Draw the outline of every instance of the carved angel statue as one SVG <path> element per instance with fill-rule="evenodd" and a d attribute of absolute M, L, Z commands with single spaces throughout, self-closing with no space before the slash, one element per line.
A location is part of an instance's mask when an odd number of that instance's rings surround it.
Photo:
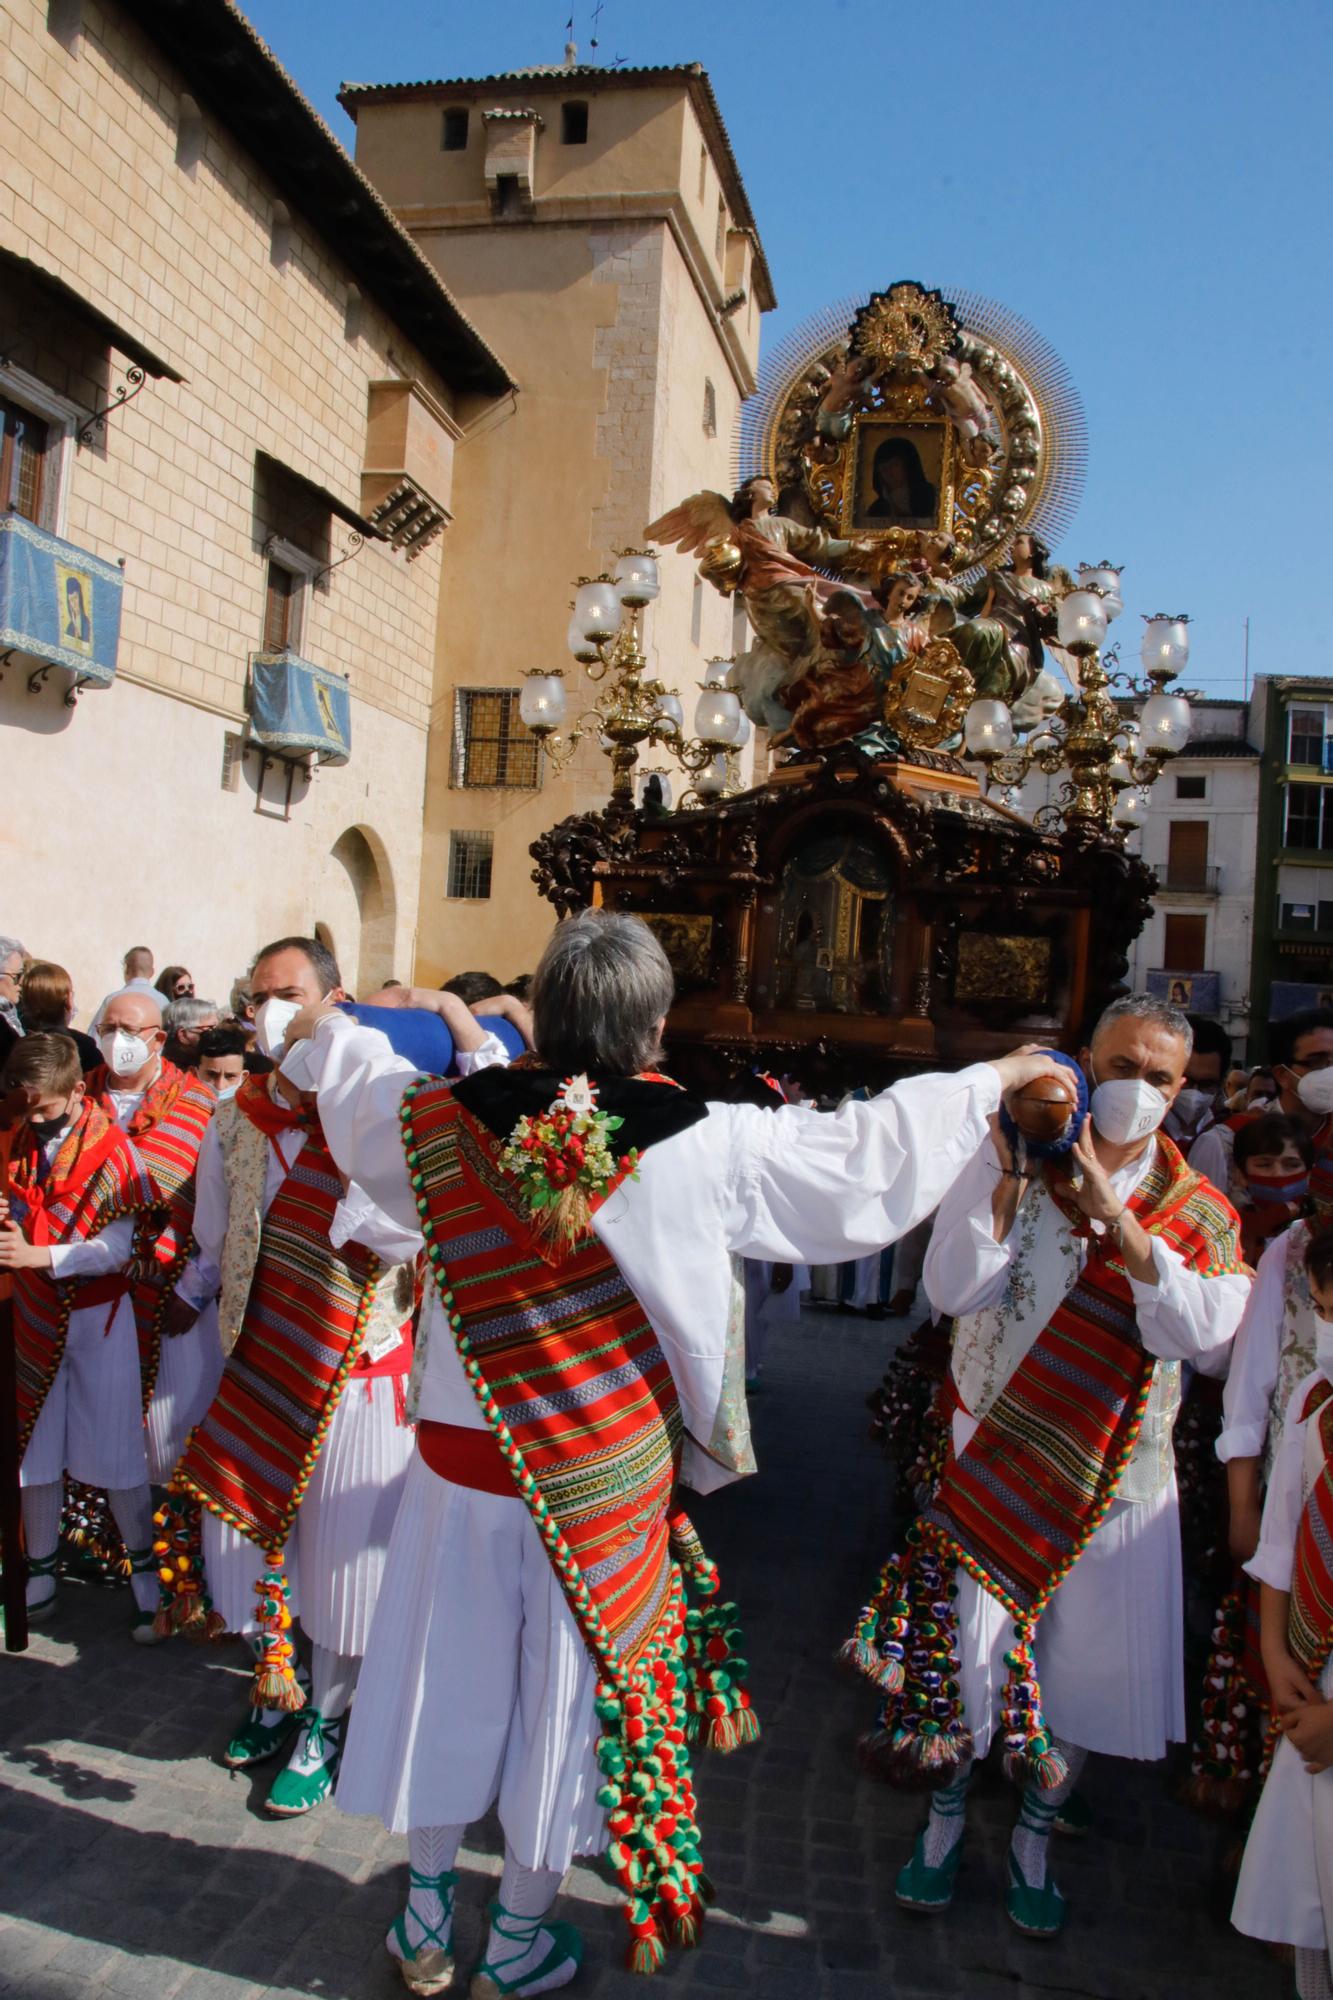
<path fill-rule="evenodd" d="M 869 552 L 860 541 L 840 539 L 776 513 L 776 487 L 766 475 L 745 480 L 730 502 L 715 491 L 697 492 L 645 528 L 645 540 L 673 544 L 681 553 L 703 556 L 700 571 L 724 590 L 741 593 L 757 643 L 738 659 L 729 679 L 750 718 L 764 727 L 785 727 L 791 712 L 779 699 L 782 690 L 813 668 L 820 654 L 822 610 L 837 584 L 811 566 L 815 562 L 841 574 Z"/>
<path fill-rule="evenodd" d="M 953 355 L 940 355 L 925 373 L 928 404 L 944 413 L 953 423 L 958 433 L 963 457 L 974 468 L 988 464 L 992 454 L 988 434 L 995 423 L 992 406 L 974 378 L 970 364 L 962 363 Z"/>
<path fill-rule="evenodd" d="M 950 638 L 975 682 L 978 694 L 1000 699 L 1010 706 L 1018 730 L 1029 730 L 1060 705 L 1064 693 L 1055 677 L 1044 669 L 1044 649 L 1055 636 L 1058 580 L 1049 573 L 1049 551 L 1038 536 L 1024 531 L 1014 538 L 1007 566 L 960 587 L 941 587 L 931 629 Z"/>

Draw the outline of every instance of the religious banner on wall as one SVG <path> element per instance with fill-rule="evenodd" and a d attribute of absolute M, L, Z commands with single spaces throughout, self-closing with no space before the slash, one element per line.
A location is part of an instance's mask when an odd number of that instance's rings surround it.
<path fill-rule="evenodd" d="M 121 567 L 79 548 L 14 512 L 0 517 L 0 650 L 13 650 L 41 663 L 64 667 L 75 675 L 80 686 L 109 686 L 116 673 L 124 577 Z"/>
<path fill-rule="evenodd" d="M 351 746 L 350 688 L 347 679 L 313 663 L 284 653 L 255 655 L 252 664 L 250 713 L 252 739 L 264 748 L 280 755 L 317 754 L 321 762 L 334 764 L 347 762 Z"/>

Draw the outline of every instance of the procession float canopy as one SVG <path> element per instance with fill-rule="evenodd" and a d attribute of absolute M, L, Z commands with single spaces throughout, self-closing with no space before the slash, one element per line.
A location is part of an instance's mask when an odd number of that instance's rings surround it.
<path fill-rule="evenodd" d="M 991 301 L 903 280 L 821 314 L 771 356 L 740 430 L 735 494 L 694 493 L 645 527 L 645 546 L 579 589 L 569 645 L 600 690 L 594 709 L 564 734 L 561 675 L 530 675 L 522 712 L 557 763 L 593 728 L 613 761 L 608 807 L 564 820 L 533 844 L 534 881 L 562 916 L 590 904 L 640 913 L 658 932 L 678 977 L 672 1056 L 704 1068 L 782 1065 L 813 1046 L 868 1083 L 917 1065 L 975 1059 L 1023 1038 L 1077 1046 L 1085 1019 L 1124 985 L 1130 946 L 1148 912 L 1153 876 L 1124 846 L 1146 788 L 1188 739 L 1189 704 L 1167 689 L 1188 656 L 1187 619 L 1160 614 L 1146 621 L 1139 680 L 1122 671 L 1106 627 L 1122 610 L 1119 570 L 1108 562 L 1059 569 L 1049 552 L 1074 516 L 1087 458 L 1081 403 L 1061 363 L 1031 327 Z M 701 578 L 744 604 L 751 645 L 707 671 L 690 739 L 679 701 L 652 675 L 641 641 L 641 617 L 658 588 L 655 545 L 696 561 Z M 1032 817 L 1018 811 L 1016 786 L 1034 767 L 1062 779 L 1051 804 Z M 673 812 L 667 771 L 635 771 L 643 747 L 663 747 L 694 782 Z M 766 732 L 768 775 L 742 790 L 738 752 L 752 728 Z"/>

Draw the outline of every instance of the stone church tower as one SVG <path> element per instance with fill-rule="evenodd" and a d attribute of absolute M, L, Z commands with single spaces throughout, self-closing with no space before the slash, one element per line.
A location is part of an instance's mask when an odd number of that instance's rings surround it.
<path fill-rule="evenodd" d="M 605 803 L 610 764 L 588 743 L 563 775 L 535 767 L 531 739 L 517 721 L 517 694 L 527 669 L 565 667 L 573 718 L 590 689 L 564 647 L 572 580 L 600 572 L 664 507 L 705 486 L 729 493 L 739 405 L 754 390 L 761 315 L 775 304 L 762 246 L 708 77 L 698 65 L 611 70 L 577 65 L 572 50 L 566 65 L 479 79 L 344 87 L 340 100 L 357 124 L 356 160 L 520 385 L 514 398 L 460 436 L 456 464 L 458 503 L 444 561 L 428 771 L 417 978 L 433 981 L 467 967 L 488 967 L 504 979 L 531 968 L 552 919 L 531 888 L 528 842 L 563 815 Z M 681 693 L 689 725 L 704 662 L 734 650 L 732 605 L 695 581 L 693 563 L 673 555 L 662 562 L 663 594 L 647 614 L 646 649 L 658 676 Z"/>

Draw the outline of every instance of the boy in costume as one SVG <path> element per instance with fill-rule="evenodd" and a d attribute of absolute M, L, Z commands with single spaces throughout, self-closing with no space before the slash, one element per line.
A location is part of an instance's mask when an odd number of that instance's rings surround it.
<path fill-rule="evenodd" d="M 1238 1258 L 1238 1221 L 1227 1200 L 1190 1170 L 1159 1127 L 1184 1078 L 1191 1029 L 1179 1009 L 1142 997 L 1115 1002 L 1101 1018 L 1083 1055 L 1091 1112 L 1064 1160 L 1031 1161 L 1010 1143 L 998 1124 L 941 1204 L 924 1272 L 935 1310 L 956 1316 L 949 1376 L 944 1386 L 944 1453 L 931 1496 L 860 1620 L 847 1654 L 883 1692 L 880 1725 L 863 1747 L 868 1761 L 893 1781 L 936 1784 L 928 1823 L 896 1884 L 900 1903 L 931 1912 L 949 1906 L 962 1853 L 966 1792 L 973 1766 L 1002 1722 L 1007 1768 L 1027 1783 L 1008 1861 L 1007 1914 L 1029 1936 L 1054 1936 L 1065 1920 L 1064 1898 L 1046 1876 L 1047 1838 L 1090 1750 L 1154 1760 L 1185 1733 L 1181 1553 L 1171 1442 L 1182 1364 L 1221 1366 L 1249 1289 Z"/>
<path fill-rule="evenodd" d="M 512 1068 L 490 1067 L 452 1087 L 418 1077 L 378 1036 L 321 1011 L 295 1022 L 287 1069 L 318 1095 L 321 1119 L 338 1164 L 405 1228 L 415 1219 L 426 1241 L 430 1277 L 411 1389 L 419 1442 L 394 1536 L 338 1792 L 338 1805 L 408 1834 L 411 1892 L 387 1942 L 414 1992 L 441 1992 L 452 1978 L 453 1864 L 465 1829 L 498 1799 L 507 1857 L 483 1960 L 471 1987 L 476 2000 L 552 1991 L 577 1973 L 578 1933 L 548 1917 L 569 1860 L 603 1843 L 626 1893 L 631 1965 L 652 1971 L 670 1944 L 695 1940 L 706 1900 L 687 1740 L 733 1749 L 755 1733 L 733 1607 L 715 1604 L 716 1578 L 675 1498 L 679 1481 L 706 1492 L 730 1482 L 747 1458 L 741 1348 L 729 1338 L 733 1253 L 785 1263 L 841 1260 L 883 1246 L 930 1209 L 979 1143 L 1000 1090 L 1052 1066 L 1038 1053 L 908 1082 L 838 1114 L 703 1103 L 655 1072 L 674 981 L 659 943 L 640 919 L 589 912 L 558 925 L 532 983 L 536 1053 Z"/>
<path fill-rule="evenodd" d="M 1246 1846 L 1231 1921 L 1245 1934 L 1294 1947 L 1297 1990 L 1303 2000 L 1333 2000 L 1333 1602 L 1333 1231 L 1325 1230 L 1307 1242 L 1304 1263 L 1317 1318 L 1315 1366 L 1294 1388 L 1265 1499 L 1260 1544 L 1246 1568 L 1260 1584 L 1263 1659 L 1280 1736 Z"/>
<path fill-rule="evenodd" d="M 128 1272 L 137 1224 L 157 1203 L 157 1191 L 128 1138 L 86 1094 L 78 1047 L 67 1034 L 38 1032 L 16 1043 L 0 1076 L 0 1095 L 24 1087 L 30 1096 L 27 1117 L 14 1133 L 0 1196 L 0 1269 L 12 1273 L 23 1522 L 29 1568 L 29 1616 L 46 1616 L 56 1605 L 55 1573 L 65 1474 L 104 1490 L 129 1556 L 135 1613 L 131 1636 L 152 1639 L 156 1583 L 137 1346 Z"/>

